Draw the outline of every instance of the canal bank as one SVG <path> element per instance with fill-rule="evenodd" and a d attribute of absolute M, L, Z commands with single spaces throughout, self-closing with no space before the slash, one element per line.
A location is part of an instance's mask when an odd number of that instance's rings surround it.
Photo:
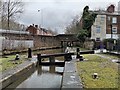
<path fill-rule="evenodd" d="M 0 73 L 1 77 L 0 80 L 0 89 L 4 88 L 10 85 L 19 79 L 23 79 L 24 81 L 26 77 L 26 80 L 31 74 L 35 72 L 36 67 L 37 63 L 37 58 L 38 57 L 34 56 L 30 59 L 29 59 L 23 63 L 18 65 L 12 69 L 5 70 L 5 71 Z M 54 49 L 52 50 L 57 49 L 60 47 L 51 47 L 47 48 L 37 49 L 38 51 L 41 50 L 51 50 Z M 19 81 L 23 82 L 21 80 Z M 52 53 L 55 51 L 51 52 Z M 24 78 L 21 78 L 22 77 Z"/>
<path fill-rule="evenodd" d="M 60 89 L 62 77 L 63 71 L 63 69 L 62 69 L 64 65 L 62 67 L 61 65 L 59 66 L 54 65 L 50 66 L 42 66 L 37 64 L 37 57 L 33 57 L 32 59 L 31 57 L 31 60 L 26 61 L 23 63 L 19 65 L 13 69 L 9 70 L 6 70 L 6 71 L 2 73 L 2 79 L 0 80 L 0 84 L 2 85 L 1 89 L 5 90 L 7 89 L 24 88 L 56 88 Z M 51 81 L 51 85 L 50 83 Z"/>
<path fill-rule="evenodd" d="M 13 69 L 15 70 L 10 70 L 9 72 L 5 73 L 4 72 L 2 77 L 3 79 L 1 80 L 2 86 L 2 88 L 22 88 L 20 87 L 25 88 L 29 88 L 33 87 L 44 88 L 46 87 L 46 83 L 48 82 L 50 82 L 48 81 L 53 82 L 49 85 L 48 86 L 49 89 L 51 84 L 51 86 L 53 85 L 54 87 L 54 88 L 58 88 L 58 86 L 63 90 L 67 88 L 73 88 L 82 89 L 81 79 L 79 77 L 77 73 L 76 67 L 75 64 L 76 60 L 68 61 L 65 62 L 64 70 L 61 70 L 61 68 L 54 66 L 41 66 L 37 65 L 36 67 L 36 63 L 37 63 L 34 59 L 31 63 L 31 61 L 27 61 L 24 63 L 20 65 L 15 68 Z M 36 71 L 35 69 L 37 66 L 38 70 Z M 15 83 L 14 85 L 10 85 L 14 83 Z M 56 72 L 55 76 L 54 73 L 54 72 Z M 19 79 L 19 83 L 17 82 Z M 59 83 L 61 84 L 57 84 L 57 82 Z M 42 70 L 43 68 L 44 70 L 44 71 Z M 63 73 L 63 74 L 60 73 L 64 72 Z M 49 76 L 51 78 L 48 78 Z M 23 86 L 26 85 L 26 87 Z M 47 77 L 48 79 L 46 80 Z M 27 85 L 26 83 L 27 80 Z M 32 85 L 34 86 L 29 86 Z M 37 79 L 36 77 L 37 75 Z M 29 85 L 28 83 L 29 81 Z M 44 81 L 45 83 L 43 83 Z M 53 87 L 50 87 L 52 88 L 53 88 Z M 42 71 L 44 72 L 41 72 Z M 45 74 L 46 73 L 48 74 Z M 36 83 L 37 82 L 39 83 Z M 23 84 L 20 84 L 21 83 Z M 33 84 L 30 84 L 31 83 Z"/>
<path fill-rule="evenodd" d="M 75 89 L 76 90 L 76 89 L 81 90 L 83 90 L 83 87 L 81 79 L 80 80 L 79 76 L 77 72 L 77 69 L 75 63 L 77 60 L 78 59 L 74 59 L 70 61 L 66 61 L 65 63 L 63 75 L 62 79 L 61 90 L 71 89 Z"/>
<path fill-rule="evenodd" d="M 7 87 L 8 88 L 13 88 L 13 86 L 15 86 L 15 88 L 35 88 L 33 87 L 41 88 L 45 88 L 46 86 L 46 82 L 49 89 L 50 88 L 57 88 L 57 86 L 60 90 L 62 84 L 62 89 L 67 88 L 82 88 L 80 78 L 79 80 L 79 75 L 78 77 L 76 70 L 77 72 L 75 65 L 76 60 L 71 60 L 70 62 L 66 61 L 65 63 L 64 72 L 63 71 L 61 72 L 65 74 L 61 74 L 60 70 L 61 68 L 53 66 L 42 67 L 38 65 L 39 67 L 38 66 L 37 70 L 33 70 L 36 68 L 37 61 L 37 57 L 33 57 L 31 60 L 27 61 L 26 62 L 22 64 L 17 66 L 17 67 L 12 70 L 11 70 L 7 72 L 6 70 L 6 74 L 4 71 L 1 82 L 3 86 L 3 88 Z M 20 81 L 22 83 L 16 84 L 18 79 L 23 79 L 23 77 L 25 78 L 25 76 L 27 77 L 24 80 Z M 15 85 L 11 85 L 11 84 L 15 83 Z M 27 74 L 28 74 L 30 75 L 26 76 Z M 50 81 L 49 83 L 47 82 Z M 73 87 L 70 87 L 71 86 Z"/>
<path fill-rule="evenodd" d="M 27 76 L 32 74 L 34 72 L 36 65 L 37 62 L 25 61 L 25 62 L 17 66 L 13 69 L 7 70 L 1 73 L 2 77 L 0 81 L 0 85 L 2 85 L 1 89 L 2 88 L 4 88 L 15 82 L 17 80 L 21 79 L 21 77 L 25 77 L 27 74 Z"/>

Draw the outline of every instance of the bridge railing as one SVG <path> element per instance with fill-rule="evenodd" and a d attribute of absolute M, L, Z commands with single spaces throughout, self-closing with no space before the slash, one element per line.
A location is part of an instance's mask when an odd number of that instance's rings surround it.
<path fill-rule="evenodd" d="M 42 59 L 45 58 L 49 58 L 50 63 L 49 61 L 49 63 L 51 64 L 55 64 L 55 57 L 65 56 L 64 57 L 64 61 L 68 61 L 72 60 L 72 56 L 70 56 L 75 54 L 73 53 L 56 53 L 54 54 L 47 54 L 43 55 L 41 54 L 37 54 L 37 58 L 39 66 L 41 63 L 42 65 Z"/>

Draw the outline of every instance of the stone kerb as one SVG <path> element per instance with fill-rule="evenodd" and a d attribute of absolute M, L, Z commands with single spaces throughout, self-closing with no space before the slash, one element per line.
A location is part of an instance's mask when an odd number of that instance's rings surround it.
<path fill-rule="evenodd" d="M 63 90 L 67 88 L 75 88 L 79 90 L 82 90 L 83 87 L 80 79 L 77 73 L 75 65 L 75 62 L 69 61 L 71 62 L 65 62 L 64 72 L 62 80 L 62 89 L 60 90 Z"/>

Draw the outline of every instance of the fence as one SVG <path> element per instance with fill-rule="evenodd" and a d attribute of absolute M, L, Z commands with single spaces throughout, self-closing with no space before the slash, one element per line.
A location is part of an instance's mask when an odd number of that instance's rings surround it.
<path fill-rule="evenodd" d="M 105 46 L 106 46 L 106 49 L 110 51 L 116 51 L 120 52 L 120 40 L 115 40 L 114 42 L 110 42 L 108 41 Z"/>

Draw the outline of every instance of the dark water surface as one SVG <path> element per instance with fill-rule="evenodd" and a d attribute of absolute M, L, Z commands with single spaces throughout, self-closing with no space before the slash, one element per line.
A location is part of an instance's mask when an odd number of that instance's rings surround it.
<path fill-rule="evenodd" d="M 21 77 L 21 80 L 19 80 L 7 87 L 8 88 L 15 88 L 13 89 L 18 88 L 60 88 L 61 86 L 62 75 L 63 71 L 63 67 L 57 66 L 37 66 L 37 68 L 31 75 L 26 78 L 25 78 L 26 76 Z"/>
<path fill-rule="evenodd" d="M 39 68 L 41 70 L 36 70 L 28 79 L 23 82 L 18 86 L 16 87 L 19 88 L 60 88 L 61 84 L 62 75 L 59 73 L 63 72 L 63 67 L 48 66 L 43 66 Z"/>

